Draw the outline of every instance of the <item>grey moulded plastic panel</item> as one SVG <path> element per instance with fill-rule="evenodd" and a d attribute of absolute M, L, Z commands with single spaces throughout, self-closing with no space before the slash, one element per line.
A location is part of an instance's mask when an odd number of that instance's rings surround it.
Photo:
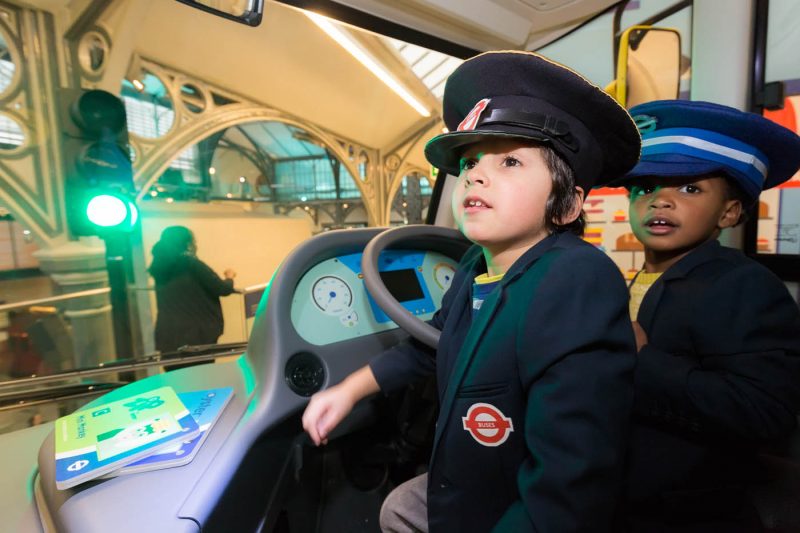
<path fill-rule="evenodd" d="M 40 515 L 48 515 L 57 531 L 87 533 L 112 531 L 118 533 L 149 531 L 199 531 L 211 522 L 219 521 L 220 506 L 231 505 L 231 509 L 222 511 L 233 516 L 239 509 L 226 498 L 226 492 L 248 453 L 262 450 L 264 442 L 280 431 L 285 437 L 283 422 L 297 417 L 308 401 L 307 395 L 294 392 L 286 380 L 285 365 L 294 354 L 308 353 L 322 364 L 322 388 L 338 382 L 351 372 L 367 363 L 369 359 L 407 336 L 402 330 L 396 328 L 325 345 L 310 344 L 298 334 L 290 319 L 295 291 L 304 274 L 321 262 L 335 257 L 362 252 L 369 241 L 384 229 L 378 228 L 326 232 L 306 241 L 293 250 L 276 272 L 259 305 L 246 353 L 234 361 L 190 367 L 147 378 L 116 390 L 92 402 L 96 405 L 169 384 L 178 392 L 233 386 L 234 395 L 193 461 L 184 466 L 120 476 L 114 478 L 88 482 L 61 492 L 55 488 L 53 432 L 41 443 L 41 431 L 26 444 L 34 449 L 41 445 L 38 458 Z M 294 446 L 305 438 L 299 430 L 276 446 L 265 447 L 288 464 Z M 13 493 L 31 492 L 29 479 L 13 481 Z M 265 491 L 262 502 L 274 501 L 273 487 L 260 480 L 259 490 Z M 456 262 L 463 248 L 458 251 L 438 249 Z M 414 242 L 414 249 L 425 250 L 425 242 Z M 429 243 L 434 250 L 440 245 Z"/>

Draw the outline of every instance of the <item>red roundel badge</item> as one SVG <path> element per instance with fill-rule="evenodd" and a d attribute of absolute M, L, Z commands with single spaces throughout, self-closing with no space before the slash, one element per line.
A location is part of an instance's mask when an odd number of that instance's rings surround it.
<path fill-rule="evenodd" d="M 463 428 L 479 443 L 485 446 L 498 446 L 506 441 L 508 437 L 513 430 L 513 423 L 511 419 L 504 416 L 502 412 L 491 404 L 481 403 L 476 403 L 471 406 L 468 411 L 466 417 L 462 417 L 463 423 Z"/>

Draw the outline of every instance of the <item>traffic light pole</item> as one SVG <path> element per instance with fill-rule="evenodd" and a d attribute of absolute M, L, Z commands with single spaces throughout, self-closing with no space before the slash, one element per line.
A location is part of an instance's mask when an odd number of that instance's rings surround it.
<path fill-rule="evenodd" d="M 106 247 L 106 263 L 111 294 L 112 318 L 117 359 L 129 359 L 133 357 L 133 342 L 128 293 L 128 284 L 133 279 L 132 250 L 129 232 L 136 226 L 138 214 L 133 198 L 135 191 L 131 164 L 125 105 L 118 96 L 103 90 L 63 89 L 59 93 L 59 120 L 62 131 L 61 140 L 64 166 L 67 219 L 71 236 L 76 237 L 98 235 L 104 240 Z"/>
<path fill-rule="evenodd" d="M 128 297 L 128 283 L 132 278 L 131 253 L 129 235 L 121 232 L 110 232 L 102 237 L 106 246 L 106 263 L 108 272 L 114 336 L 117 359 L 132 359 L 133 355 L 130 312 Z"/>

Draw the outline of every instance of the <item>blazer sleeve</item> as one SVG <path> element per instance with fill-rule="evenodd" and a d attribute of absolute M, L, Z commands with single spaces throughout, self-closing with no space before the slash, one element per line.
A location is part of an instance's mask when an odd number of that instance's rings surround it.
<path fill-rule="evenodd" d="M 627 290 L 617 267 L 594 249 L 581 249 L 579 254 L 564 254 L 551 266 L 551 273 L 541 284 L 520 326 L 518 352 L 519 375 L 527 395 L 524 435 L 528 453 L 518 472 L 517 483 L 521 498 L 510 506 L 493 531 L 580 532 L 609 532 L 620 492 L 633 396 L 633 371 L 635 363 L 635 344 L 627 309 Z"/>
<path fill-rule="evenodd" d="M 194 275 L 198 282 L 206 292 L 213 296 L 225 296 L 234 292 L 233 283 L 233 279 L 223 279 L 219 277 L 217 273 L 206 264 L 198 259 L 191 263 Z"/>
<path fill-rule="evenodd" d="M 692 332 L 696 353 L 686 354 L 668 353 L 649 343 L 640 350 L 636 375 L 637 412 L 695 432 L 728 432 L 751 439 L 770 439 L 787 435 L 796 426 L 796 415 L 800 407 L 800 311 L 781 281 L 760 265 L 749 263 L 721 275 L 697 299 L 693 307 Z"/>

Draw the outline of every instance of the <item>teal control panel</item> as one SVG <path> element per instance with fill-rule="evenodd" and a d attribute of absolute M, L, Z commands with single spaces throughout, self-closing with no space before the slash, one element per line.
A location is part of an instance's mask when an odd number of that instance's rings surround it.
<path fill-rule="evenodd" d="M 295 290 L 291 311 L 292 324 L 303 339 L 312 344 L 325 345 L 396 328 L 396 324 L 378 307 L 367 292 L 361 272 L 361 252 L 328 259 L 314 266 L 302 277 Z M 383 282 L 395 298 L 410 312 L 423 320 L 429 320 L 441 304 L 442 297 L 452 281 L 457 262 L 439 253 L 408 250 L 386 250 L 380 256 L 378 267 Z"/>

